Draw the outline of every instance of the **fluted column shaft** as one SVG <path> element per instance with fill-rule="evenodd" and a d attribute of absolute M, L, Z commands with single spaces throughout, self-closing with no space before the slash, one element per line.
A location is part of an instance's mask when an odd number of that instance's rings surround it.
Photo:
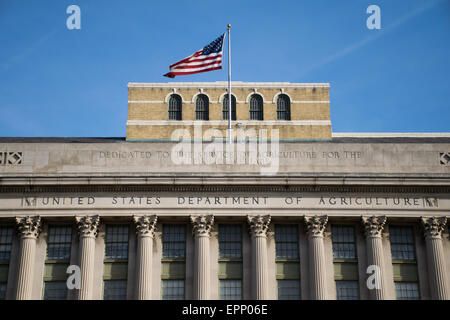
<path fill-rule="evenodd" d="M 379 286 L 369 290 L 370 294 L 370 298 L 373 300 L 383 300 L 387 299 L 387 292 L 384 279 L 385 273 L 384 266 L 383 249 L 382 238 L 381 234 L 383 229 L 386 222 L 386 216 L 372 216 L 370 217 L 362 217 L 362 222 L 365 229 L 366 242 L 367 258 L 367 262 L 368 266 L 375 265 L 380 272 L 377 276 L 379 282 Z"/>
<path fill-rule="evenodd" d="M 261 236 L 259 235 L 252 237 L 252 246 L 254 253 L 253 265 L 254 267 L 253 269 L 255 273 L 254 276 L 255 300 L 268 300 L 268 283 L 267 250 L 267 240 L 266 236 Z"/>
<path fill-rule="evenodd" d="M 152 276 L 152 267 L 153 243 L 154 231 L 158 217 L 154 216 L 135 216 L 134 219 L 136 225 L 137 239 L 137 273 L 136 296 L 137 300 L 151 300 L 151 290 L 152 284 L 151 280 Z"/>
<path fill-rule="evenodd" d="M 95 248 L 95 237 L 91 236 L 81 235 L 80 238 L 80 268 L 81 276 L 80 289 L 78 293 L 78 300 L 92 300 L 92 292 L 94 272 Z"/>
<path fill-rule="evenodd" d="M 199 215 L 195 216 L 191 216 L 191 220 L 193 227 L 193 231 L 195 239 L 194 264 L 194 299 L 199 300 L 206 300 L 210 299 L 210 262 L 209 264 L 210 256 L 210 232 L 214 222 L 214 219 L 212 215 Z"/>
<path fill-rule="evenodd" d="M 78 291 L 78 300 L 89 300 L 93 299 L 93 286 L 95 262 L 95 242 L 99 220 L 99 216 L 86 216 L 84 217 L 77 217 L 76 220 L 80 235 L 79 244 L 80 271 L 81 275 L 80 288 Z"/>
<path fill-rule="evenodd" d="M 428 261 L 429 272 L 429 277 L 432 299 L 437 300 L 446 300 L 450 299 L 447 283 L 447 278 L 445 266 L 446 262 L 445 260 L 442 239 L 442 232 L 446 223 L 446 217 L 431 217 L 429 218 L 422 218 L 422 223 L 425 230 L 425 238 Z"/>
<path fill-rule="evenodd" d="M 32 299 L 33 276 L 34 272 L 34 267 L 36 248 L 36 240 L 40 232 L 41 221 L 39 217 L 24 217 L 22 218 L 16 218 L 16 221 L 20 237 L 20 256 L 18 269 L 18 273 L 16 297 L 17 300 L 27 300 Z"/>
<path fill-rule="evenodd" d="M 250 225 L 250 231 L 252 242 L 252 270 L 254 270 L 252 279 L 253 291 L 253 298 L 257 300 L 266 300 L 269 298 L 268 287 L 268 272 L 267 249 L 267 233 L 271 219 L 269 215 L 264 216 L 260 215 L 255 216 L 248 216 L 248 222 Z"/>
<path fill-rule="evenodd" d="M 326 275 L 325 254 L 323 238 L 323 234 L 328 220 L 328 216 L 305 216 L 305 221 L 308 231 L 309 253 L 310 283 L 310 298 L 313 300 L 326 300 L 328 297 L 327 290 Z"/>

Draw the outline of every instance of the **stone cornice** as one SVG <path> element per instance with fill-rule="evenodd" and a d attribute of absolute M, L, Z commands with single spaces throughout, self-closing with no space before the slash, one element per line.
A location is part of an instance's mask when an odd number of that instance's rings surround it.
<path fill-rule="evenodd" d="M 74 219 L 76 219 L 77 227 L 81 238 L 83 236 L 86 237 L 96 237 L 98 232 L 99 220 L 100 220 L 99 215 L 96 215 L 92 216 L 78 216 Z"/>
<path fill-rule="evenodd" d="M 157 216 L 155 215 L 147 215 L 139 216 L 135 215 L 134 217 L 133 215 L 133 220 L 136 226 L 136 232 L 138 236 L 149 236 L 153 237 L 157 221 Z"/>
<path fill-rule="evenodd" d="M 408 186 L 402 185 L 320 185 L 306 184 L 302 185 L 270 184 L 271 183 L 254 185 L 242 184 L 189 184 L 169 185 L 165 184 L 157 185 L 139 185 L 135 184 L 121 185 L 83 185 L 31 185 L 25 183 L 21 185 L 0 186 L 0 193 L 23 193 L 27 195 L 43 193 L 106 192 L 182 192 L 186 191 L 199 192 L 220 192 L 222 191 L 235 192 L 318 192 L 361 193 L 423 193 L 425 194 L 450 193 L 450 186 L 440 185 L 435 186 L 415 185 Z"/>
<path fill-rule="evenodd" d="M 247 217 L 247 221 L 249 225 L 250 229 L 250 235 L 253 236 L 267 236 L 267 232 L 271 221 L 271 216 L 269 215 L 248 215 Z"/>
<path fill-rule="evenodd" d="M 16 221 L 18 233 L 21 238 L 34 238 L 36 239 L 39 235 L 41 231 L 42 222 L 40 216 L 26 216 L 24 217 L 16 217 Z"/>
<path fill-rule="evenodd" d="M 445 227 L 447 221 L 447 217 L 421 217 L 421 222 L 424 230 L 424 234 L 425 238 L 437 239 L 441 239 L 442 233 Z"/>
<path fill-rule="evenodd" d="M 211 230 L 214 224 L 214 216 L 212 215 L 191 215 L 190 218 L 192 225 L 193 232 L 194 236 L 208 236 L 209 238 Z"/>
<path fill-rule="evenodd" d="M 366 237 L 381 237 L 382 232 L 385 224 L 387 220 L 386 216 L 362 216 L 361 218 L 363 226 L 364 226 L 365 232 Z"/>
<path fill-rule="evenodd" d="M 314 216 L 304 216 L 304 218 L 308 234 L 311 237 L 323 237 L 324 232 L 328 221 L 328 215 L 324 215 L 320 216 L 316 215 Z"/>

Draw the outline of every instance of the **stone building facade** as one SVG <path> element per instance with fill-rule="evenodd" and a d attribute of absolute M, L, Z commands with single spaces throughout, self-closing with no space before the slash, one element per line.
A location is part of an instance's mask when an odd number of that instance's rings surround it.
<path fill-rule="evenodd" d="M 448 220 L 450 216 L 450 134 L 346 134 L 330 133 L 328 84 L 249 83 L 236 84 L 236 120 L 248 129 L 268 129 L 267 139 L 254 142 L 249 139 L 228 144 L 208 137 L 208 126 L 226 128 L 226 120 L 221 119 L 225 88 L 222 83 L 129 84 L 129 111 L 126 138 L 0 138 L 0 298 L 8 299 L 450 299 L 450 242 Z M 198 93 L 209 97 L 209 120 L 195 120 Z M 254 92 L 264 95 L 262 120 L 248 120 L 259 100 L 251 100 Z M 182 128 L 193 134 L 182 147 L 170 132 Z M 171 94 L 181 95 L 181 118 L 173 102 Z M 283 112 L 277 112 L 277 98 L 286 93 Z M 197 121 L 201 122 L 201 137 L 195 140 Z M 270 139 L 272 129 L 278 129 L 279 139 Z M 290 107 L 286 116 L 286 100 Z M 179 160 L 181 150 L 186 157 Z"/>

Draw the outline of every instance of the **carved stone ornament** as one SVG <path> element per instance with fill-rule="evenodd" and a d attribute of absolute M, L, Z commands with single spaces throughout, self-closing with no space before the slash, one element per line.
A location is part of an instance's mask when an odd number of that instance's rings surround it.
<path fill-rule="evenodd" d="M 98 215 L 94 215 L 96 216 L 77 216 L 76 219 L 77 226 L 80 236 L 91 236 L 96 237 L 100 220 Z"/>
<path fill-rule="evenodd" d="M 200 236 L 205 235 L 209 236 L 213 225 L 214 223 L 214 216 L 212 215 L 191 215 L 190 218 L 191 222 L 193 226 L 193 234 L 197 236 Z"/>
<path fill-rule="evenodd" d="M 328 221 L 328 215 L 324 215 L 320 216 L 316 215 L 314 216 L 305 216 L 304 218 L 308 233 L 309 236 L 314 237 L 323 236 L 324 231 L 326 227 L 326 225 Z"/>
<path fill-rule="evenodd" d="M 362 219 L 362 223 L 364 227 L 366 237 L 381 237 L 381 234 L 383 230 L 385 224 L 387 220 L 386 216 L 363 216 Z"/>
<path fill-rule="evenodd" d="M 41 218 L 38 216 L 27 216 L 23 217 L 16 217 L 17 231 L 18 229 L 19 236 L 23 238 L 30 237 L 37 238 L 39 235 L 41 231 Z"/>
<path fill-rule="evenodd" d="M 133 219 L 136 225 L 136 233 L 141 236 L 149 235 L 149 236 L 153 237 L 157 221 L 157 216 L 155 215 L 145 215 L 141 216 L 133 216 Z"/>
<path fill-rule="evenodd" d="M 424 231 L 425 238 L 435 238 L 440 239 L 445 226 L 447 221 L 447 217 L 421 217 L 421 220 Z"/>
<path fill-rule="evenodd" d="M 256 236 L 267 236 L 267 232 L 271 221 L 271 219 L 270 215 L 248 215 L 247 218 L 250 227 L 250 231 L 251 235 Z"/>

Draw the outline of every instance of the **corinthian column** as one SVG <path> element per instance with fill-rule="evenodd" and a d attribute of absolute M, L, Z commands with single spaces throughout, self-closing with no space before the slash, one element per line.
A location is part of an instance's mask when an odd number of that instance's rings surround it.
<path fill-rule="evenodd" d="M 36 245 L 36 240 L 41 230 L 41 220 L 39 216 L 16 217 L 16 223 L 20 238 L 20 256 L 18 274 L 18 278 L 16 296 L 16 300 L 29 300 L 32 296 L 32 291 L 34 268 Z"/>
<path fill-rule="evenodd" d="M 151 287 L 152 265 L 153 244 L 154 230 L 157 222 L 157 218 L 156 214 L 151 216 L 134 216 L 133 218 L 136 225 L 137 241 L 137 275 L 136 298 L 139 300 L 151 300 Z"/>
<path fill-rule="evenodd" d="M 375 269 L 375 280 L 374 287 L 369 289 L 371 299 L 376 300 L 383 300 L 387 299 L 387 292 L 384 281 L 385 274 L 384 269 L 382 237 L 382 231 L 386 222 L 386 216 L 362 216 L 362 223 L 365 229 L 367 257 L 367 263 L 369 267 L 374 265 Z"/>
<path fill-rule="evenodd" d="M 210 232 L 214 222 L 214 218 L 213 215 L 193 215 L 190 217 L 193 228 L 193 232 L 195 239 L 194 268 L 194 299 L 199 300 L 206 300 L 210 299 L 209 289 L 210 285 L 209 264 L 210 259 L 209 254 L 210 248 L 209 244 L 210 240 Z"/>
<path fill-rule="evenodd" d="M 253 275 L 252 279 L 253 293 L 253 298 L 257 300 L 268 300 L 268 273 L 267 250 L 267 233 L 271 219 L 270 215 L 254 215 L 246 217 L 250 226 L 250 233 L 252 241 L 252 265 Z"/>
<path fill-rule="evenodd" d="M 324 230 L 328 221 L 328 216 L 319 216 L 305 216 L 305 223 L 307 228 L 309 247 L 310 275 L 311 283 L 310 281 L 311 299 L 314 300 L 324 300 L 328 298 L 327 293 L 326 277 L 325 254 L 323 239 Z"/>
<path fill-rule="evenodd" d="M 442 240 L 441 236 L 446 223 L 446 217 L 430 217 L 428 218 L 422 217 L 421 220 L 424 230 L 429 268 L 429 278 L 432 296 L 432 299 L 439 300 L 445 300 L 450 299 L 447 284 L 447 278 L 445 270 L 445 262 Z"/>
<path fill-rule="evenodd" d="M 79 231 L 79 235 L 80 239 L 79 244 L 79 250 L 81 278 L 81 284 L 78 293 L 78 300 L 91 300 L 92 298 L 94 271 L 95 249 L 95 240 L 99 223 L 99 215 L 94 216 L 90 216 L 76 217 L 77 226 Z"/>

